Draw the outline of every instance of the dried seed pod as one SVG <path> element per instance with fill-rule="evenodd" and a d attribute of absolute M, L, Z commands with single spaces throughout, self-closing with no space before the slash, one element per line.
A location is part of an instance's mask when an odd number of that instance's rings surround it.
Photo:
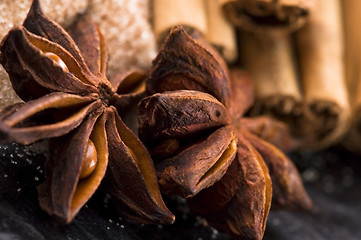
<path fill-rule="evenodd" d="M 215 97 L 228 107 L 230 94 L 230 86 L 228 69 L 223 67 L 223 64 L 218 61 L 214 55 L 199 42 L 190 37 L 182 27 L 174 27 L 171 31 L 160 50 L 158 55 L 153 62 L 152 70 L 146 88 L 152 94 L 159 92 L 178 90 L 196 90 L 208 93 Z"/>
<path fill-rule="evenodd" d="M 145 80 L 147 76 L 144 71 L 133 69 L 135 70 L 130 70 L 126 72 L 118 74 L 111 79 L 110 80 L 110 81 L 115 89 L 113 90 L 119 94 L 139 93 L 145 90 Z"/>
<path fill-rule="evenodd" d="M 29 31 L 35 35 L 48 40 L 64 50 L 66 50 L 80 66 L 83 69 L 88 69 L 80 52 L 79 49 L 71 37 L 60 25 L 56 23 L 46 16 L 42 12 L 39 0 L 33 0 L 31 7 L 25 20 L 23 26 Z M 94 33 L 88 31 L 88 34 L 84 33 L 88 37 Z M 94 44 L 93 47 L 98 43 L 92 41 L 88 44 Z M 56 53 L 56 52 L 54 53 L 60 56 L 64 56 Z M 80 29 L 77 30 L 80 31 Z"/>
<path fill-rule="evenodd" d="M 52 92 L 58 91 L 75 94 L 85 95 L 97 92 L 96 88 L 90 84 L 89 79 L 94 79 L 88 71 L 80 67 L 79 62 L 75 61 L 73 56 L 60 46 L 44 38 L 42 38 L 29 32 L 23 27 L 16 27 L 10 31 L 1 44 L 1 63 L 9 74 L 14 89 L 21 98 L 25 101 L 43 96 Z M 53 56 L 55 56 L 60 59 L 73 74 L 70 74 L 53 61 L 54 57 L 49 56 L 49 52 Z"/>
<path fill-rule="evenodd" d="M 143 144 L 138 139 L 135 134 L 131 132 L 116 114 L 114 114 L 115 109 L 113 107 L 113 112 L 110 112 L 106 126 L 109 143 L 109 151 L 110 157 L 109 162 L 109 166 L 106 178 L 106 188 L 117 200 L 116 205 L 122 214 L 135 221 L 146 223 L 154 223 L 169 224 L 174 222 L 174 216 L 165 205 L 160 194 L 153 164 L 150 156 Z"/>
<path fill-rule="evenodd" d="M 257 116 L 259 117 L 248 118 L 244 118 L 240 119 L 240 126 L 246 129 L 253 134 L 257 136 L 265 141 L 270 143 L 274 145 L 282 151 L 287 152 L 294 150 L 298 148 L 303 144 L 301 140 L 293 136 L 290 129 L 288 125 L 280 121 L 268 116 Z"/>
<path fill-rule="evenodd" d="M 223 178 L 212 186 L 202 191 L 194 197 L 188 200 L 188 204 L 193 211 L 205 217 L 208 223 L 220 231 L 225 232 L 239 239 L 262 239 L 263 234 L 266 226 L 266 222 L 271 204 L 272 196 L 272 191 L 271 180 L 266 166 L 262 158 L 247 140 L 239 134 L 237 154 L 235 159 Z"/>
<path fill-rule="evenodd" d="M 108 53 L 106 46 L 106 41 L 102 33 L 97 25 L 88 23 L 92 21 L 88 15 L 81 15 L 67 30 L 71 38 L 69 41 L 73 40 L 79 48 L 81 55 L 84 59 L 84 61 L 91 72 L 95 74 L 100 77 L 104 77 L 107 69 Z M 76 54 L 74 57 L 75 58 L 79 57 Z M 61 42 L 58 44 L 62 45 Z M 66 46 L 63 45 L 66 49 Z"/>
<path fill-rule="evenodd" d="M 285 209 L 312 209 L 312 201 L 308 195 L 303 185 L 302 179 L 297 169 L 291 160 L 286 156 L 277 148 L 245 130 L 243 132 L 246 137 L 262 156 L 268 167 L 272 181 L 273 195 L 273 206 Z"/>
<path fill-rule="evenodd" d="M 153 147 L 150 152 L 154 160 L 164 159 L 173 156 L 180 148 L 180 141 L 176 139 L 167 139 L 163 141 Z"/>
<path fill-rule="evenodd" d="M 240 156 L 235 156 L 235 158 L 230 165 L 227 170 L 224 176 L 218 181 L 208 188 L 206 188 L 201 191 L 196 195 L 192 197 L 187 199 L 187 203 L 192 210 L 198 214 L 205 216 L 205 215 L 213 212 L 217 212 L 223 209 L 229 201 L 231 201 L 239 189 L 242 179 L 242 175 L 239 170 L 239 164 L 237 158 Z"/>
<path fill-rule="evenodd" d="M 191 136 L 224 125 L 229 121 L 229 117 L 223 104 L 210 95 L 199 91 L 179 90 L 180 91 L 163 92 L 165 93 L 155 94 L 143 99 L 138 106 L 139 116 L 139 132 L 140 138 L 146 142 L 168 139 L 169 138 L 177 138 L 177 139 Z"/>
<path fill-rule="evenodd" d="M 133 69 L 116 75 L 110 80 L 114 93 L 111 98 L 110 103 L 118 110 L 118 114 L 130 129 L 134 132 L 138 132 L 138 127 L 137 114 L 138 110 L 137 106 L 141 99 L 146 96 L 145 91 L 146 72 L 138 69 Z"/>
<path fill-rule="evenodd" d="M 239 69 L 234 70 L 229 75 L 227 66 L 202 38 L 194 38 L 194 33 L 189 35 L 180 27 L 175 27 L 171 31 L 154 62 L 147 85 L 147 91 L 153 95 L 142 101 L 139 105 L 140 136 L 151 146 L 152 152 L 162 159 L 156 164 L 157 174 L 162 191 L 166 193 L 180 195 L 189 199 L 188 203 L 193 210 L 206 218 L 209 223 L 220 231 L 226 232 L 239 239 L 262 239 L 272 199 L 272 188 L 271 179 L 265 162 L 262 157 L 245 137 L 242 131 L 242 116 L 254 102 L 253 84 L 249 77 Z M 213 101 L 211 96 L 204 101 L 205 92 L 214 97 L 219 101 Z M 217 118 L 211 117 L 213 113 Z M 229 80 L 231 75 L 232 85 Z"/>
<path fill-rule="evenodd" d="M 33 0 L 29 13 L 22 26 L 12 28 L 1 44 L 0 62 L 9 74 L 15 90 L 25 102 L 0 110 L 0 141 L 16 141 L 23 144 L 30 144 L 39 140 L 51 138 L 50 157 L 46 165 L 46 180 L 39 188 L 39 199 L 41 207 L 49 213 L 69 223 L 98 187 L 109 165 L 117 171 L 116 175 L 109 169 L 110 189 L 116 198 L 121 200 L 119 204 L 123 214 L 144 223 L 170 223 L 174 221 L 174 217 L 164 204 L 160 194 L 153 164 L 147 151 L 138 138 L 126 127 L 115 108 L 122 111 L 122 115 L 129 114 L 124 109 L 139 99 L 140 94 L 134 93 L 132 89 L 122 89 L 127 84 L 121 84 L 121 80 L 138 79 L 139 75 L 129 74 L 111 83 L 105 76 L 107 55 L 105 40 L 97 27 L 83 15 L 78 18 L 76 23 L 70 27 L 70 33 L 74 39 L 57 24 L 42 14 L 38 0 Z M 134 191 L 125 185 L 136 187 Z M 108 155 L 112 162 L 108 164 Z M 119 172 L 123 173 L 119 178 Z"/>
<path fill-rule="evenodd" d="M 39 200 L 41 208 L 45 210 L 48 214 L 53 215 L 69 223 L 93 194 L 98 187 L 106 172 L 108 161 L 108 154 L 107 139 L 104 126 L 105 124 L 105 116 L 99 117 L 97 115 L 88 117 L 76 130 L 65 136 L 52 140 L 50 144 L 50 157 L 46 164 L 46 180 L 38 188 Z M 95 158 L 96 164 L 95 168 L 85 176 L 81 176 L 83 163 L 86 157 L 89 140 L 94 144 L 96 155 L 91 155 L 90 158 Z"/>
<path fill-rule="evenodd" d="M 233 128 L 229 126 L 217 129 L 214 133 L 210 134 L 207 138 L 186 148 L 171 158 L 163 160 L 162 162 L 156 165 L 157 175 L 159 179 L 159 183 L 162 191 L 169 194 L 174 194 L 186 197 L 190 197 L 196 194 L 201 190 L 210 186 L 222 177 L 233 160 L 235 156 L 237 147 L 237 140 Z"/>
<path fill-rule="evenodd" d="M 184 90 L 166 92 L 155 94 L 142 100 L 139 106 L 139 134 L 141 138 L 150 145 L 157 157 L 167 158 L 156 166 L 160 184 L 163 191 L 170 194 L 177 194 L 186 197 L 192 196 L 202 189 L 211 185 L 222 177 L 234 157 L 236 145 L 237 141 L 232 127 L 219 128 L 225 125 L 229 122 L 229 117 L 223 104 L 209 94 L 197 91 Z M 194 138 L 196 134 L 201 135 L 206 135 L 218 128 L 219 129 L 206 138 L 197 142 Z M 169 148 L 164 148 L 164 142 L 169 142 L 173 143 L 173 147 Z M 186 147 L 181 143 L 187 140 Z M 167 151 L 162 154 L 163 149 Z"/>
<path fill-rule="evenodd" d="M 244 70 L 238 68 L 234 68 L 230 70 L 232 94 L 231 104 L 228 109 L 233 119 L 240 119 L 245 113 L 253 104 L 255 99 L 255 94 L 253 80 Z"/>
<path fill-rule="evenodd" d="M 26 104 L 16 106 L 16 110 L 12 108 L 12 114 L 6 114 L 5 112 L 1 113 L 8 116 L 2 116 L 0 124 L 0 135 L 4 136 L 3 140 L 10 140 L 25 144 L 30 144 L 41 139 L 52 137 L 56 137 L 67 133 L 79 125 L 88 113 L 101 106 L 100 101 L 95 101 L 91 96 L 83 97 L 71 94 L 61 93 L 52 93 L 42 98 L 31 101 Z M 36 122 L 37 126 L 34 126 L 34 122 Z"/>

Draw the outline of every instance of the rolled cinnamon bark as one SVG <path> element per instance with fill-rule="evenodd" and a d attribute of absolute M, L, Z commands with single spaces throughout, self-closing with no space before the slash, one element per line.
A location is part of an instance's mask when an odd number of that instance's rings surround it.
<path fill-rule="evenodd" d="M 360 24 L 361 22 L 361 1 L 357 0 L 348 0 L 346 1 L 341 1 L 342 5 L 342 15 L 344 31 L 345 61 L 346 81 L 351 105 L 354 105 L 358 86 L 360 81 L 361 53 L 361 44 L 360 46 L 361 38 Z"/>
<path fill-rule="evenodd" d="M 361 154 L 360 142 L 361 142 L 361 66 L 361 34 L 360 27 L 361 17 L 361 1 L 357 0 L 348 0 L 346 1 L 342 1 L 342 9 L 345 45 L 345 59 L 346 81 L 348 90 L 351 109 L 352 120 L 351 127 L 343 143 L 349 150 Z"/>
<path fill-rule="evenodd" d="M 153 23 L 154 33 L 156 37 L 158 44 L 161 44 L 164 40 L 170 29 L 172 27 L 176 25 L 181 25 L 187 28 L 195 29 L 203 34 L 207 33 L 207 20 L 205 4 L 203 0 L 153 0 Z"/>
<path fill-rule="evenodd" d="M 291 128 L 294 134 L 300 135 L 299 131 L 302 120 L 301 116 L 303 96 L 301 92 L 294 59 L 293 44 L 290 38 L 290 34 L 301 27 L 305 22 L 309 15 L 314 5 L 314 0 L 282 0 L 278 1 L 266 0 L 222 0 L 224 12 L 230 21 L 236 26 L 244 31 L 240 36 L 240 57 L 246 68 L 250 73 L 255 82 L 256 96 L 256 100 L 255 105 L 252 110 L 252 115 L 268 114 L 287 123 Z"/>
<path fill-rule="evenodd" d="M 207 31 L 205 35 L 205 38 L 216 47 L 227 62 L 231 63 L 235 61 L 238 55 L 237 52 L 236 39 L 234 26 L 226 19 L 222 11 L 220 4 L 221 0 L 205 0 L 206 9 L 207 17 Z"/>
<path fill-rule="evenodd" d="M 344 51 L 343 46 L 343 35 L 341 23 L 341 9 L 339 0 L 318 1 L 310 20 L 301 30 L 296 33 L 296 40 L 299 57 L 301 73 L 304 91 L 304 98 L 307 106 L 306 113 L 307 120 L 305 121 L 302 129 L 307 135 L 311 147 L 322 148 L 334 143 L 341 138 L 349 127 L 350 119 L 350 111 L 344 74 L 343 55 Z"/>
<path fill-rule="evenodd" d="M 289 124 L 293 130 L 299 130 L 300 118 L 302 103 L 302 97 L 296 73 L 294 62 L 294 58 L 290 38 L 288 34 L 257 34 L 244 32 L 241 36 L 242 42 L 241 47 L 242 57 L 242 61 L 252 77 L 255 81 L 255 87 L 257 99 L 252 110 L 252 115 L 257 115 L 268 114 Z"/>
<path fill-rule="evenodd" d="M 314 0 L 280 0 L 276 1 L 272 0 L 222 0 L 223 9 L 232 23 L 241 28 L 246 30 L 262 32 L 270 30 L 273 32 L 277 31 L 282 32 L 289 32 L 297 29 L 304 24 L 314 5 Z"/>

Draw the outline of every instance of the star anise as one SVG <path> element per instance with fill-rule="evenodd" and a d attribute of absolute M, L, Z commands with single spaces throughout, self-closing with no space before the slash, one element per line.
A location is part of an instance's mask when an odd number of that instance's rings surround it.
<path fill-rule="evenodd" d="M 136 71 L 123 74 L 111 81 L 106 78 L 107 51 L 104 38 L 98 28 L 86 16 L 81 16 L 68 32 L 43 14 L 38 0 L 34 0 L 23 25 L 11 29 L 1 44 L 1 63 L 8 73 L 15 91 L 26 102 L 4 108 L 0 114 L 0 135 L 2 141 L 15 141 L 22 144 L 30 144 L 43 139 L 50 139 L 49 158 L 46 163 L 46 180 L 38 188 L 40 206 L 48 213 L 69 223 L 97 189 L 104 177 L 107 181 L 106 188 L 117 200 L 121 214 L 144 223 L 173 223 L 174 217 L 164 204 L 159 189 L 153 163 L 147 150 L 138 138 L 124 123 L 118 112 L 124 113 L 125 109 L 140 95 L 132 92 L 134 83 L 144 79 L 144 75 Z"/>
<path fill-rule="evenodd" d="M 244 114 L 253 102 L 253 83 L 244 72 L 238 69 L 230 71 L 219 55 L 205 42 L 200 38 L 192 37 L 181 27 L 174 27 L 153 63 L 146 90 L 152 95 L 142 99 L 139 105 L 139 135 L 149 148 L 156 161 L 155 165 L 161 189 L 164 193 L 179 195 L 188 199 L 189 206 L 195 212 L 205 217 L 209 224 L 240 239 L 261 239 L 264 232 L 273 194 L 273 204 L 285 208 L 297 208 L 307 209 L 311 207 L 311 201 L 303 186 L 301 178 L 294 164 L 276 147 L 258 137 L 254 133 L 263 134 L 286 148 L 292 147 L 284 143 L 284 139 L 291 139 L 284 125 L 276 125 L 267 129 L 268 124 L 273 125 L 273 120 L 243 118 Z M 278 135 L 271 133 L 274 129 L 281 131 Z"/>

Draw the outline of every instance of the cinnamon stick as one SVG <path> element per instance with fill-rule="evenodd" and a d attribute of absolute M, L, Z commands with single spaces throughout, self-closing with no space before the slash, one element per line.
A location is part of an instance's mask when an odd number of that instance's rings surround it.
<path fill-rule="evenodd" d="M 240 36 L 240 57 L 246 68 L 250 73 L 255 82 L 256 96 L 256 101 L 252 111 L 252 115 L 257 115 L 268 114 L 287 123 L 291 128 L 295 134 L 300 135 L 299 131 L 299 127 L 302 123 L 301 113 L 303 97 L 301 91 L 294 59 L 293 44 L 290 38 L 290 34 L 301 27 L 307 19 L 313 7 L 314 0 L 282 0 L 278 1 L 264 0 L 222 0 L 224 12 L 230 21 L 236 26 L 244 31 Z"/>
<path fill-rule="evenodd" d="M 267 114 L 286 122 L 290 125 L 292 129 L 297 130 L 300 120 L 302 96 L 295 70 L 294 59 L 290 38 L 288 34 L 264 34 L 244 33 L 241 35 L 242 41 L 241 49 L 242 55 L 242 60 L 255 82 L 255 89 L 257 98 L 254 106 L 252 110 L 252 115 L 258 115 Z"/>
<path fill-rule="evenodd" d="M 159 45 L 163 42 L 171 27 L 177 25 L 181 25 L 186 28 L 195 29 L 204 35 L 207 31 L 207 20 L 205 4 L 203 0 L 153 0 L 153 23 L 154 33 L 156 37 L 157 41 Z"/>
<path fill-rule="evenodd" d="M 296 30 L 304 24 L 314 5 L 314 0 L 280 0 L 276 1 L 272 0 L 222 0 L 223 8 L 232 23 L 241 28 L 252 31 L 262 32 L 270 30 L 273 32 L 288 32 Z"/>
<path fill-rule="evenodd" d="M 346 1 L 342 1 L 342 15 L 344 31 L 345 49 L 345 61 L 346 81 L 348 90 L 351 109 L 352 120 L 351 127 L 343 143 L 348 149 L 354 152 L 361 153 L 361 150 L 359 144 L 361 140 L 361 131 L 360 127 L 361 121 L 361 44 L 360 46 L 361 38 L 361 32 L 359 27 L 361 20 L 361 1 L 357 0 L 348 0 Z"/>
<path fill-rule="evenodd" d="M 361 38 L 360 24 L 361 22 L 361 1 L 357 0 L 348 0 L 346 1 L 341 1 L 342 5 L 342 15 L 344 31 L 345 61 L 346 82 L 347 84 L 349 94 L 350 104 L 354 106 L 358 86 L 360 81 L 361 51 L 361 44 L 360 46 Z"/>
<path fill-rule="evenodd" d="M 350 111 L 344 73 L 343 56 L 344 51 L 343 46 L 343 35 L 341 23 L 341 9 L 339 0 L 318 1 L 308 23 L 301 30 L 296 33 L 296 37 L 297 49 L 299 53 L 300 66 L 303 85 L 307 119 L 304 123 L 303 130 L 306 134 L 312 147 L 320 148 L 328 146 L 338 141 L 344 134 L 349 127 L 350 119 Z"/>
<path fill-rule="evenodd" d="M 237 59 L 237 51 L 235 31 L 234 27 L 225 17 L 222 11 L 221 6 L 221 0 L 205 0 L 207 19 L 207 30 L 205 38 L 216 47 L 227 62 L 232 63 Z"/>

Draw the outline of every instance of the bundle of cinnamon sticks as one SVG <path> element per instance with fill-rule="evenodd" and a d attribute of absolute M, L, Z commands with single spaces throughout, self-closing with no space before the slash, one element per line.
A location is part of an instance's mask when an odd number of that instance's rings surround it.
<path fill-rule="evenodd" d="M 249 29 L 240 45 L 244 50 L 243 61 L 253 76 L 256 83 L 258 100 L 252 114 L 269 114 L 288 123 L 295 135 L 302 137 L 305 141 L 305 147 L 315 149 L 324 148 L 341 141 L 349 127 L 350 121 L 350 110 L 345 79 L 343 56 L 344 50 L 340 0 L 326 0 L 315 1 L 307 0 L 291 1 L 287 0 L 281 1 L 260 1 L 225 1 L 224 7 L 228 15 L 233 15 L 236 8 L 243 13 L 229 18 L 242 23 L 243 18 L 251 19 L 254 27 Z M 253 8 L 247 8 L 249 2 L 253 2 Z M 273 19 L 271 25 L 264 19 Z"/>
<path fill-rule="evenodd" d="M 153 24 L 156 38 L 162 42 L 162 34 L 175 25 L 185 25 L 202 33 L 206 39 L 217 47 L 230 65 L 240 65 L 246 69 L 254 80 L 257 99 L 250 113 L 252 115 L 269 115 L 286 123 L 290 128 L 294 136 L 302 139 L 302 148 L 317 150 L 341 143 L 357 152 L 358 143 L 361 138 L 361 77 L 360 73 L 361 61 L 361 35 L 356 25 L 361 19 L 361 2 L 357 0 L 342 1 L 338 0 L 215 0 L 208 1 L 202 0 L 173 1 L 154 0 L 153 10 L 154 18 Z"/>

